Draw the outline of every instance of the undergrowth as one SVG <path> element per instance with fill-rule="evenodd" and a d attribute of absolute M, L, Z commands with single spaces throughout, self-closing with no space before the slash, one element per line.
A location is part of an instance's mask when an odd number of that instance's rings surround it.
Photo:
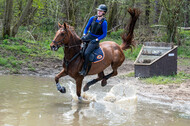
<path fill-rule="evenodd" d="M 138 78 L 143 82 L 149 84 L 157 85 L 164 84 L 179 84 L 188 80 L 189 78 L 190 80 L 190 74 L 189 74 L 182 72 L 177 73 L 179 74 L 168 76 L 155 76 L 147 78 Z M 130 77 L 135 77 L 135 73 L 133 72 L 131 72 L 125 75 L 123 76 Z"/>
<path fill-rule="evenodd" d="M 177 84 L 181 83 L 187 80 L 188 79 L 190 79 L 190 74 L 184 73 L 185 72 L 180 72 L 176 75 L 166 76 L 156 76 L 148 78 L 143 78 L 139 79 L 146 83 L 149 84 L 157 84 L 155 85 L 162 84 L 168 84 L 172 83 Z"/>
<path fill-rule="evenodd" d="M 35 71 L 35 68 L 29 65 L 27 65 L 31 62 L 41 59 L 48 58 L 63 59 L 63 49 L 59 49 L 58 52 L 59 53 L 56 53 L 50 50 L 50 46 L 48 45 L 52 42 L 47 41 L 39 42 L 41 41 L 36 41 L 28 40 L 21 38 L 13 38 L 12 37 L 2 40 L 1 38 L 0 43 L 0 53 L 1 51 L 0 60 L 0 66 L 4 67 L 3 68 L 3 69 L 7 69 L 11 72 L 9 73 L 19 73 L 19 71 L 23 66 L 28 67 L 29 70 L 31 71 Z"/>

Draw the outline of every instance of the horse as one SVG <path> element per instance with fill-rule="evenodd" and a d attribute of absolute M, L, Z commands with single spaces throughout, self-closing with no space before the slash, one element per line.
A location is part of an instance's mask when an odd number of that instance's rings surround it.
<path fill-rule="evenodd" d="M 130 15 L 130 20 L 129 24 L 125 28 L 124 32 L 121 37 L 123 41 L 121 45 L 119 45 L 116 43 L 112 41 L 106 41 L 102 42 L 99 44 L 103 51 L 105 56 L 103 60 L 97 63 L 92 63 L 91 67 L 87 75 L 91 75 L 98 74 L 97 78 L 92 80 L 85 85 L 83 89 L 84 92 L 90 89 L 89 88 L 89 87 L 99 81 L 101 81 L 101 86 L 106 86 L 107 82 L 107 80 L 111 77 L 115 76 L 118 74 L 117 69 L 121 66 L 125 59 L 124 55 L 123 50 L 130 49 L 135 46 L 135 42 L 133 40 L 133 35 L 135 24 L 140 14 L 140 12 L 138 9 L 134 8 L 135 9 L 128 9 L 128 11 Z M 66 23 L 62 24 L 58 23 L 59 29 L 56 33 L 54 38 L 51 44 L 50 45 L 51 50 L 56 51 L 60 48 L 59 47 L 63 46 L 64 50 L 63 68 L 60 73 L 55 76 L 55 80 L 57 88 L 60 92 L 65 93 L 66 93 L 66 90 L 64 86 L 62 87 L 60 86 L 59 81 L 60 78 L 65 76 L 68 75 L 73 78 L 76 82 L 76 93 L 78 97 L 79 101 L 80 100 L 82 99 L 81 92 L 82 84 L 84 77 L 85 76 L 80 75 L 79 72 L 82 68 L 82 67 L 84 60 L 80 55 L 81 47 L 81 43 L 83 43 L 79 36 L 75 32 L 74 28 Z M 110 64 L 113 71 L 109 74 L 108 75 L 104 75 L 104 71 Z"/>

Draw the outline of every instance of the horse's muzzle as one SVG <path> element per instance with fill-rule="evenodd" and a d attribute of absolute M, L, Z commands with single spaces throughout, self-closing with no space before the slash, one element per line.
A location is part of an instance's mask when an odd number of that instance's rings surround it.
<path fill-rule="evenodd" d="M 56 51 L 59 49 L 59 46 L 55 46 L 55 45 L 52 46 L 50 45 L 51 50 Z"/>

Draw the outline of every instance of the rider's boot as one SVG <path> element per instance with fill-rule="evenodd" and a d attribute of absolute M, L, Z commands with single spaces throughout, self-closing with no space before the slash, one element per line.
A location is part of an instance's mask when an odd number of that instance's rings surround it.
<path fill-rule="evenodd" d="M 79 73 L 80 75 L 85 76 L 86 76 L 87 72 L 87 66 L 84 62 L 82 69 Z"/>

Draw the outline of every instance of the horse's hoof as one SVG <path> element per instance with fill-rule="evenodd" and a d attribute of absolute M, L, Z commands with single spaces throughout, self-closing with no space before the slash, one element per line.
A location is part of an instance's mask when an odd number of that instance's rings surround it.
<path fill-rule="evenodd" d="M 81 96 L 77 98 L 79 99 L 77 100 L 82 101 L 82 97 Z"/>
<path fill-rule="evenodd" d="M 60 91 L 62 93 L 66 93 L 66 88 L 64 87 L 62 87 Z"/>
<path fill-rule="evenodd" d="M 107 80 L 103 79 L 101 82 L 101 86 L 103 87 L 107 85 Z"/>
<path fill-rule="evenodd" d="M 85 85 L 83 89 L 84 92 L 89 90 L 89 86 Z"/>
<path fill-rule="evenodd" d="M 58 83 L 56 83 L 57 89 L 58 90 L 62 93 L 66 93 L 66 88 L 62 86 Z"/>

